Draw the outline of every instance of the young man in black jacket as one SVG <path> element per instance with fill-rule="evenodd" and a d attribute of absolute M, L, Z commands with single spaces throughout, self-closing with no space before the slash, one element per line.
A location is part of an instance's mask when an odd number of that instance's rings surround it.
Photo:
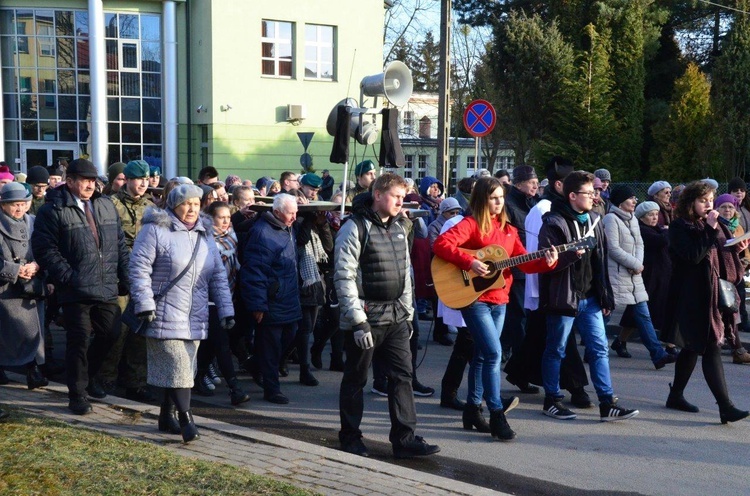
<path fill-rule="evenodd" d="M 542 369 L 545 393 L 544 414 L 561 420 L 574 419 L 576 414 L 562 406 L 559 382 L 561 361 L 565 354 L 566 342 L 574 323 L 584 339 L 591 377 L 600 402 L 600 421 L 623 420 L 637 415 L 639 410 L 628 410 L 617 405 L 611 383 L 608 355 L 608 346 L 603 315 L 611 312 L 614 307 L 614 301 L 607 271 L 606 241 L 604 231 L 596 214 L 590 213 L 594 197 L 593 175 L 583 171 L 573 171 L 563 181 L 563 198 L 553 199 L 550 212 L 546 214 L 539 235 L 539 246 L 554 246 L 578 240 L 593 234 L 598 242 L 593 250 L 567 251 L 560 254 L 558 264 L 553 271 L 540 275 L 540 307 L 547 312 L 547 343 L 542 362 Z"/>

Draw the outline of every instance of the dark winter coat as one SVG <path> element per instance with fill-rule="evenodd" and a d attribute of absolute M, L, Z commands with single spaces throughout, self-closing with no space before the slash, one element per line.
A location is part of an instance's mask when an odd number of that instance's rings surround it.
<path fill-rule="evenodd" d="M 118 294 L 128 294 L 128 268 L 129 254 L 118 214 L 112 201 L 109 197 L 96 193 L 92 196 L 91 201 L 100 243 L 98 247 L 84 213 L 66 185 L 47 192 L 47 201 L 38 212 L 31 241 L 37 262 L 48 274 L 55 286 L 58 303 L 62 304 L 76 302 L 110 302 L 117 299 Z"/>
<path fill-rule="evenodd" d="M 264 312 L 262 324 L 277 325 L 294 323 L 302 318 L 299 292 L 295 226 L 288 228 L 274 216 L 272 212 L 264 212 L 251 228 L 244 250 L 243 263 L 240 271 L 241 293 L 246 310 L 251 313 L 256 312 Z"/>
<path fill-rule="evenodd" d="M 576 264 L 581 262 L 575 250 L 559 254 L 558 264 L 553 270 L 539 275 L 540 299 L 540 309 L 553 313 L 576 316 L 580 299 L 585 295 L 578 294 L 575 288 L 574 271 Z M 598 301 L 603 310 L 614 310 L 614 299 L 607 268 L 607 246 L 605 233 L 601 222 L 598 222 L 594 230 L 597 245 L 590 253 L 583 258 L 590 256 L 592 272 L 591 291 Z M 542 227 L 539 234 L 539 246 L 555 246 L 574 241 L 572 222 L 577 222 L 566 215 L 565 209 L 561 207 L 567 201 L 561 198 L 552 201 L 551 211 L 544 216 Z M 598 217 L 595 213 L 589 212 L 592 225 Z M 582 233 L 588 227 L 581 227 Z"/>
<path fill-rule="evenodd" d="M 639 222 L 641 233 L 644 243 L 643 279 L 649 298 L 648 305 L 652 322 L 655 328 L 660 330 L 664 329 L 667 307 L 668 290 L 672 271 L 672 262 L 669 252 L 669 231 L 656 226 L 652 227 Z"/>
<path fill-rule="evenodd" d="M 672 275 L 670 281 L 667 303 L 666 335 L 663 340 L 702 354 L 711 340 L 715 340 L 715 336 L 723 334 L 723 326 L 712 318 L 718 298 L 718 280 L 721 268 L 711 263 L 709 254 L 710 250 L 715 249 L 719 232 L 701 221 L 693 223 L 677 217 L 669 225 L 669 250 L 672 261 Z M 739 264 L 739 258 L 736 251 L 719 250 L 719 256 L 729 257 L 729 262 Z M 727 240 L 732 237 L 723 225 L 718 224 Z M 729 281 L 735 283 L 739 281 Z"/>

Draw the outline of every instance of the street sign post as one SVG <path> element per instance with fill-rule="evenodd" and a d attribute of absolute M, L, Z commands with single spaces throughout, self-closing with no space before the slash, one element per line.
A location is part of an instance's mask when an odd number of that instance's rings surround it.
<path fill-rule="evenodd" d="M 481 138 L 491 133 L 496 123 L 496 113 L 494 108 L 488 101 L 479 99 L 471 102 L 465 110 L 463 120 L 465 128 L 469 134 L 475 137 L 475 173 L 478 168 L 479 162 L 479 145 Z"/>

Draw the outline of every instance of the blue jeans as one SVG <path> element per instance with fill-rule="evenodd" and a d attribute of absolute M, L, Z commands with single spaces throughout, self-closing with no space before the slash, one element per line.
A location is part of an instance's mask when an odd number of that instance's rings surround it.
<path fill-rule="evenodd" d="M 588 362 L 592 382 L 600 401 L 611 401 L 613 396 L 608 357 L 608 345 L 602 311 L 595 297 L 579 300 L 577 316 L 556 315 L 552 314 L 547 316 L 547 337 L 546 346 L 542 359 L 542 370 L 545 393 L 549 396 L 561 397 L 559 384 L 561 360 L 565 357 L 566 342 L 574 323 L 585 343 L 585 357 Z"/>
<path fill-rule="evenodd" d="M 500 397 L 500 387 L 501 381 L 500 368 L 502 351 L 500 340 L 507 306 L 476 302 L 470 306 L 461 310 L 462 315 L 468 329 L 474 341 L 474 351 L 469 370 L 467 401 L 474 405 L 481 405 L 483 396 L 490 411 L 501 410 L 503 406 Z"/>
<path fill-rule="evenodd" d="M 666 354 L 659 341 L 652 323 L 647 303 L 646 301 L 631 305 L 633 312 L 633 316 L 642 342 L 649 352 L 652 362 L 655 363 L 664 357 Z"/>

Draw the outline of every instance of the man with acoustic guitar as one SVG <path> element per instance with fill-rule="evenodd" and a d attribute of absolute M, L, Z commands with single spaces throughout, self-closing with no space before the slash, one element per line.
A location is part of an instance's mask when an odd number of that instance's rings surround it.
<path fill-rule="evenodd" d="M 563 420 L 574 419 L 576 414 L 562 405 L 559 382 L 561 361 L 565 354 L 566 343 L 574 323 L 585 342 L 585 355 L 589 364 L 591 379 L 600 402 L 600 421 L 623 420 L 637 415 L 639 410 L 628 410 L 618 405 L 612 388 L 608 357 L 608 345 L 603 317 L 614 309 L 614 298 L 607 271 L 607 257 L 605 233 L 596 214 L 590 212 L 594 199 L 593 174 L 583 171 L 573 171 L 563 180 L 563 197 L 552 199 L 550 211 L 544 218 L 539 235 L 539 246 L 545 246 L 574 241 L 594 236 L 597 242 L 593 249 L 562 253 L 554 270 L 540 275 L 539 288 L 540 308 L 547 313 L 547 341 L 542 360 L 542 371 L 545 393 L 543 413 L 550 417 Z"/>

